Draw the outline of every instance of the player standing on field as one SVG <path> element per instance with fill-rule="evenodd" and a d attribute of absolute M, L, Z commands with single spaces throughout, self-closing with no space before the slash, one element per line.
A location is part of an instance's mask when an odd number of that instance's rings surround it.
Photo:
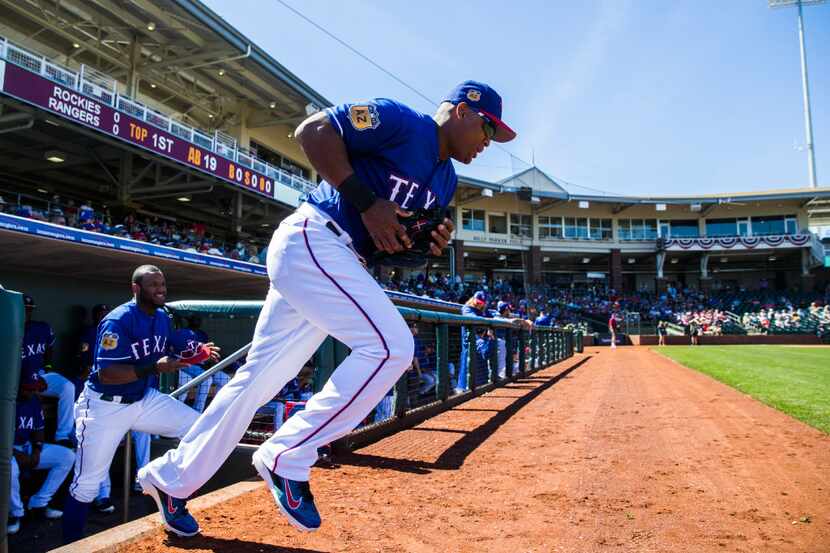
<path fill-rule="evenodd" d="M 329 334 L 352 350 L 320 391 L 253 454 L 253 463 L 271 490 L 279 508 L 297 529 L 316 530 L 321 521 L 308 485 L 310 468 L 317 460 L 317 448 L 345 435 L 363 420 L 412 362 L 413 337 L 398 311 L 362 262 L 379 250 L 389 253 L 404 251 L 412 242 L 398 216 L 406 216 L 409 209 L 447 207 L 456 189 L 457 179 L 451 159 L 468 164 L 492 142 L 507 142 L 516 136 L 501 120 L 501 98 L 489 85 L 468 80 L 452 90 L 431 118 L 393 100 L 383 99 L 337 106 L 311 116 L 298 126 L 295 135 L 315 170 L 325 179 L 304 204 L 280 224 L 268 248 L 267 264 L 270 286 L 256 328 L 247 360 L 178 445 L 140 471 L 139 479 L 148 493 L 158 490 L 176 498 L 188 498 L 215 473 L 242 437 L 257 408 L 273 397 L 302 367 Z M 430 253 L 439 256 L 450 240 L 453 224 L 448 218 L 431 233 Z"/>
<path fill-rule="evenodd" d="M 115 451 L 125 434 L 131 430 L 174 437 L 183 436 L 197 418 L 198 413 L 184 404 L 152 387 L 152 380 L 160 373 L 174 372 L 189 363 L 174 356 L 172 352 L 180 352 L 192 362 L 196 360 L 172 327 L 169 316 L 163 309 L 167 292 L 164 274 L 156 266 L 144 265 L 137 268 L 132 275 L 133 300 L 117 307 L 107 314 L 98 326 L 93 368 L 75 405 L 75 421 L 78 446 L 74 476 L 64 508 L 63 527 L 64 544 L 82 538 L 89 506 L 99 493 L 100 484 L 107 474 Z M 199 532 L 198 525 L 186 509 L 185 502 L 160 493 L 153 496 L 163 513 L 162 519 L 167 529 L 178 535 L 189 536 Z M 200 357 L 218 359 L 218 348 L 209 343 L 200 346 Z"/>

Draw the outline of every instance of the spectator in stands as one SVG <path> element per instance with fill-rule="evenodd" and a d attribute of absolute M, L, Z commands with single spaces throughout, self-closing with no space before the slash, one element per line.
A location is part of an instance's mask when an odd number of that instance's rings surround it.
<path fill-rule="evenodd" d="M 50 325 L 45 322 L 32 320 L 32 315 L 36 307 L 34 299 L 28 295 L 24 295 L 25 321 L 21 360 L 21 375 L 32 372 L 42 377 L 48 386 L 41 395 L 58 398 L 58 413 L 57 428 L 55 437 L 57 444 L 74 449 L 74 426 L 73 407 L 75 399 L 75 386 L 64 376 L 53 370 L 52 363 L 53 348 L 55 343 L 55 335 Z"/>
<path fill-rule="evenodd" d="M 49 470 L 42 487 L 29 499 L 28 509 L 31 514 L 49 519 L 62 518 L 63 512 L 49 507 L 49 503 L 71 470 L 75 460 L 74 450 L 59 445 L 45 443 L 44 420 L 38 394 L 43 392 L 47 386 L 45 380 L 34 371 L 27 370 L 21 376 L 16 406 L 14 443 L 11 460 L 11 480 L 9 518 L 7 532 L 12 535 L 19 530 L 24 511 L 20 490 L 22 476 L 32 470 Z"/>

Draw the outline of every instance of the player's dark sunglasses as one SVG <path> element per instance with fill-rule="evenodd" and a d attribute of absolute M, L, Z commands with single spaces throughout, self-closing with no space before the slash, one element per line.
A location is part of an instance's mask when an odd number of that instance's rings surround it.
<path fill-rule="evenodd" d="M 488 140 L 492 140 L 496 133 L 497 128 L 495 123 L 486 115 L 478 111 L 478 115 L 482 118 L 483 122 L 483 129 Z"/>

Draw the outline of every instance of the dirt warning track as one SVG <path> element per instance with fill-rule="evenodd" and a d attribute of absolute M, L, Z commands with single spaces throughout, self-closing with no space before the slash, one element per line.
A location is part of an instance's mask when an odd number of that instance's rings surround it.
<path fill-rule="evenodd" d="M 335 551 L 493 552 L 512 551 L 557 552 L 619 551 L 654 552 L 768 551 L 821 553 L 830 551 L 830 437 L 701 374 L 671 362 L 645 348 L 590 349 L 587 352 L 469 402 L 413 428 L 338 459 L 341 468 L 313 471 L 312 487 L 324 526 L 315 534 L 299 534 L 279 515 L 265 486 L 219 506 L 196 513 L 204 535 L 188 540 L 168 538 L 160 528 L 152 537 L 124 546 L 122 551 L 322 552 Z"/>

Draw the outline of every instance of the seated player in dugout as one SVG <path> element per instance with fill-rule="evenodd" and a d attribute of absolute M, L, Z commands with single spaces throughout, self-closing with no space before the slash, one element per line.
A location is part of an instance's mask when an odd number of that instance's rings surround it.
<path fill-rule="evenodd" d="M 33 314 L 37 306 L 33 296 L 24 295 L 25 320 L 24 335 L 21 356 L 21 375 L 31 372 L 38 374 L 46 384 L 46 388 L 40 395 L 57 398 L 57 425 L 55 437 L 56 443 L 65 447 L 74 448 L 73 433 L 73 406 L 75 399 L 75 385 L 63 375 L 54 370 L 52 366 L 53 351 L 55 343 L 55 334 L 50 324 L 44 321 L 37 321 L 33 319 Z"/>
<path fill-rule="evenodd" d="M 16 405 L 15 430 L 11 462 L 11 480 L 9 518 L 7 532 L 14 535 L 19 529 L 21 520 L 24 515 L 24 504 L 21 497 L 21 481 L 31 470 L 48 470 L 47 476 L 39 490 L 29 499 L 28 508 L 31 518 L 56 519 L 62 517 L 62 512 L 49 506 L 51 500 L 71 470 L 75 459 L 75 452 L 71 449 L 60 445 L 45 443 L 44 420 L 39 395 L 47 389 L 46 381 L 34 371 L 25 371 L 21 378 Z"/>

